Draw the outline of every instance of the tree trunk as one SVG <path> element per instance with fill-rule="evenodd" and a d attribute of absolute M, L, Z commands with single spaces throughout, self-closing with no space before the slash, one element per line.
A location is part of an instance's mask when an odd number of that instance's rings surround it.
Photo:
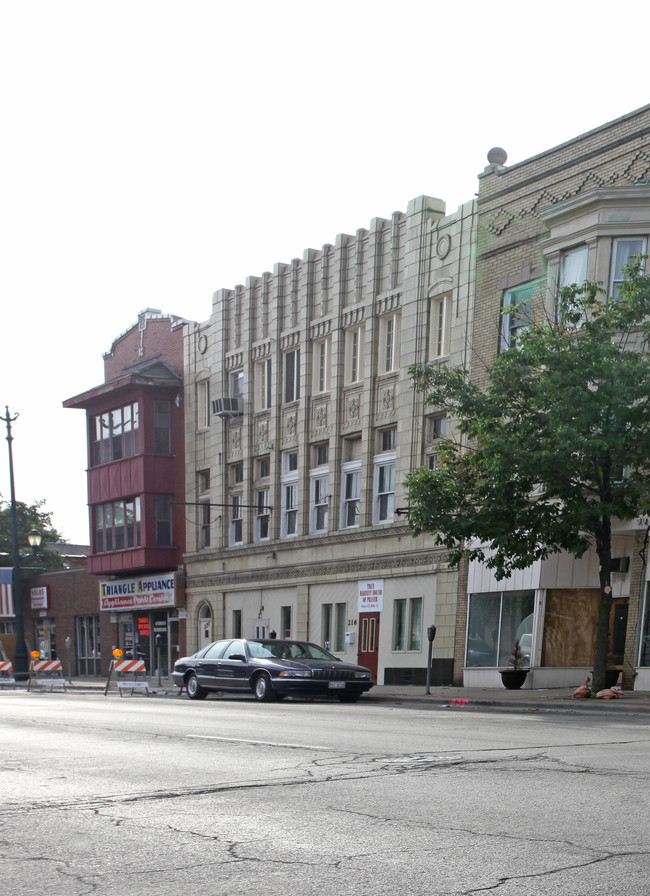
<path fill-rule="evenodd" d="M 592 689 L 596 692 L 606 687 L 605 682 L 610 635 L 610 622 L 612 602 L 611 575 L 611 522 L 609 518 L 603 518 L 602 527 L 596 538 L 596 550 L 599 561 L 599 571 L 600 593 L 594 652 L 594 663 Z"/>

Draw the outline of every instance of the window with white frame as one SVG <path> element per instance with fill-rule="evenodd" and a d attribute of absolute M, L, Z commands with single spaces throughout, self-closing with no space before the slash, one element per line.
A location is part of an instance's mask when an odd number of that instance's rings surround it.
<path fill-rule="evenodd" d="M 270 507 L 270 493 L 269 489 L 258 489 L 256 492 L 255 521 L 254 528 L 254 541 L 264 541 L 269 539 Z"/>
<path fill-rule="evenodd" d="M 341 513 L 341 528 L 351 528 L 360 526 L 360 495 L 361 473 L 361 461 L 356 461 L 342 465 L 342 490 Z"/>
<path fill-rule="evenodd" d="M 313 349 L 313 391 L 315 394 L 329 391 L 331 378 L 331 339 L 328 338 L 314 342 Z"/>
<path fill-rule="evenodd" d="M 270 358 L 257 363 L 255 367 L 256 387 L 256 410 L 266 410 L 272 407 L 272 362 Z"/>
<path fill-rule="evenodd" d="M 285 353 L 284 358 L 284 403 L 296 401 L 300 398 L 300 350 L 296 349 Z"/>
<path fill-rule="evenodd" d="M 292 606 L 282 606 L 280 609 L 280 637 L 283 639 L 291 639 L 292 612 Z"/>
<path fill-rule="evenodd" d="M 501 337 L 501 351 L 516 347 L 517 337 L 530 322 L 531 318 L 533 291 L 533 284 L 527 284 L 516 288 L 508 290 L 504 293 L 502 308 Z"/>
<path fill-rule="evenodd" d="M 282 495 L 281 537 L 293 537 L 297 535 L 298 499 L 298 451 L 289 451 L 282 454 L 282 475 L 281 479 Z"/>
<path fill-rule="evenodd" d="M 345 335 L 344 383 L 347 385 L 360 382 L 362 378 L 362 361 L 363 327 L 357 327 L 355 328 L 346 330 Z"/>
<path fill-rule="evenodd" d="M 585 282 L 587 278 L 588 250 L 588 246 L 580 246 L 562 252 L 560 263 L 560 272 L 559 284 L 560 288 L 572 285 L 582 286 Z"/>
<path fill-rule="evenodd" d="M 235 398 L 238 400 L 239 408 L 243 409 L 244 379 L 244 374 L 242 370 L 239 370 L 231 373 L 229 377 L 229 393 L 231 398 Z"/>
<path fill-rule="evenodd" d="M 378 453 L 395 450 L 397 445 L 397 427 L 394 426 L 378 431 L 377 446 Z"/>
<path fill-rule="evenodd" d="M 393 604 L 393 651 L 420 651 L 422 644 L 422 597 L 396 599 Z"/>
<path fill-rule="evenodd" d="M 427 418 L 426 423 L 426 462 L 429 469 L 436 469 L 439 465 L 439 444 L 441 440 L 445 439 L 447 431 L 447 419 L 445 414 L 439 414 Z"/>
<path fill-rule="evenodd" d="M 327 468 L 318 468 L 310 472 L 311 500 L 311 509 L 310 532 L 326 532 L 328 528 L 329 492 L 329 473 Z"/>
<path fill-rule="evenodd" d="M 613 243 L 609 295 L 613 298 L 617 298 L 624 279 L 624 269 L 632 260 L 635 255 L 645 255 L 647 251 L 647 238 L 626 238 L 624 239 L 615 239 Z"/>
<path fill-rule="evenodd" d="M 447 294 L 430 300 L 429 308 L 430 312 L 429 341 L 429 358 L 432 360 L 449 355 L 451 324 L 451 295 Z"/>
<path fill-rule="evenodd" d="M 241 494 L 231 495 L 231 517 L 229 533 L 229 544 L 234 545 L 243 543 L 243 497 Z"/>
<path fill-rule="evenodd" d="M 347 617 L 347 604 L 344 602 L 332 603 L 324 604 L 322 608 L 322 643 L 325 648 L 335 653 L 343 653 L 345 650 L 345 629 Z"/>
<path fill-rule="evenodd" d="M 373 512 L 373 524 L 380 524 L 392 522 L 394 513 L 395 481 L 395 464 L 396 458 L 394 453 L 375 456 L 374 462 Z"/>
<path fill-rule="evenodd" d="M 379 334 L 378 374 L 391 372 L 397 369 L 399 361 L 398 355 L 399 333 L 399 318 L 397 314 L 394 314 L 385 316 L 380 319 Z"/>

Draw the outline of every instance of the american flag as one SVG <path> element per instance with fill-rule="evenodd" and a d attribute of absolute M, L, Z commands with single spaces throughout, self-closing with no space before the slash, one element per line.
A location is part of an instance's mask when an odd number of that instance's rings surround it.
<path fill-rule="evenodd" d="M 9 567 L 4 568 L 0 567 L 0 618 L 5 617 L 14 617 L 13 593 L 12 589 L 13 573 L 13 568 Z"/>

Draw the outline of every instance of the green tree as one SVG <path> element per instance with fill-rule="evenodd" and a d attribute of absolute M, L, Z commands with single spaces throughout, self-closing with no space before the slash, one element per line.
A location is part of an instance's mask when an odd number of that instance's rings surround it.
<path fill-rule="evenodd" d="M 611 552 L 613 520 L 634 520 L 650 511 L 650 360 L 646 351 L 650 328 L 650 278 L 642 274 L 642 258 L 627 268 L 625 281 L 617 298 L 604 301 L 602 290 L 593 283 L 561 289 L 554 318 L 531 323 L 517 333 L 516 346 L 499 354 L 488 374 L 486 388 L 478 388 L 465 370 L 414 366 L 410 371 L 415 387 L 426 395 L 426 403 L 447 411 L 456 420 L 460 439 L 443 448 L 439 469 L 413 471 L 406 479 L 412 533 L 430 532 L 449 550 L 452 563 L 464 556 L 483 561 L 500 579 L 554 553 L 565 551 L 578 558 L 591 546 L 599 558 L 600 597 L 594 652 L 594 688 L 603 688 L 608 651 L 611 602 Z"/>
<path fill-rule="evenodd" d="M 16 501 L 16 512 L 18 528 L 18 537 L 21 560 L 21 568 L 26 569 L 34 568 L 51 569 L 63 567 L 63 559 L 59 552 L 47 549 L 47 543 L 60 543 L 65 541 L 52 524 L 52 513 L 43 509 L 46 501 L 42 500 L 29 505 Z M 0 496 L 0 565 L 13 566 L 11 505 Z M 42 534 L 42 544 L 36 554 L 30 553 L 28 533 L 35 528 Z"/>

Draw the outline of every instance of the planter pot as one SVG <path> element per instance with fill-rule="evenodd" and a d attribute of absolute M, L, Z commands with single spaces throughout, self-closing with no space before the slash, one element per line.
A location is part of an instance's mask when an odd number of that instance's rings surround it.
<path fill-rule="evenodd" d="M 503 684 L 506 689 L 520 689 L 523 685 L 526 679 L 529 669 L 525 669 L 506 669 L 500 670 L 499 669 Z"/>

